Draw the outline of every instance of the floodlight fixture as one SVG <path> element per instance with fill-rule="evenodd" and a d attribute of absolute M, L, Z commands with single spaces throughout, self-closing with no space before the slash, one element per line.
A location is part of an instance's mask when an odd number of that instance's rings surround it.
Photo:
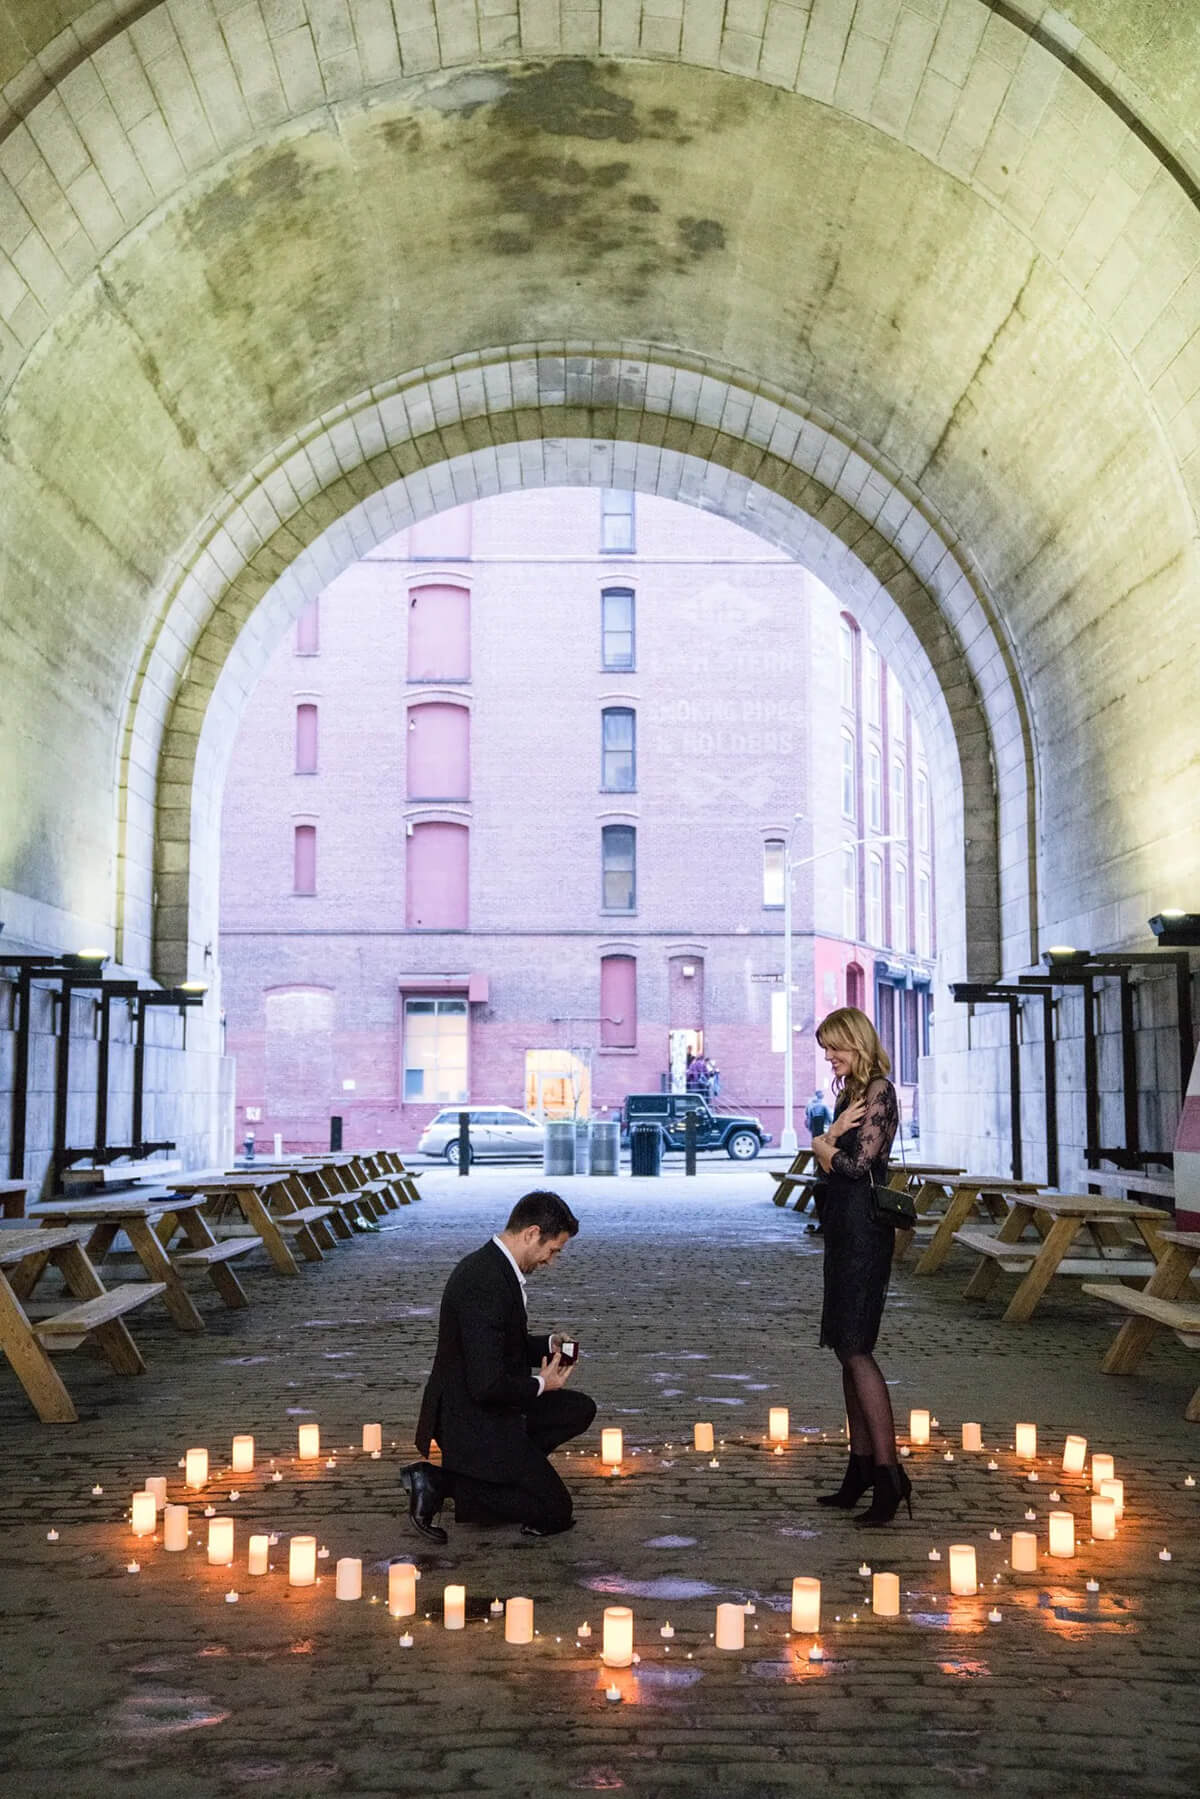
<path fill-rule="evenodd" d="M 1164 909 L 1149 919 L 1148 924 L 1160 947 L 1189 947 L 1200 946 L 1200 913 L 1191 913 L 1178 909 Z"/>

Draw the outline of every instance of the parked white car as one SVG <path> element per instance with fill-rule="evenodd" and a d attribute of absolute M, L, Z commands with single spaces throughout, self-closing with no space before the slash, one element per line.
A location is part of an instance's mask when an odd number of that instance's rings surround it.
<path fill-rule="evenodd" d="M 418 1150 L 426 1155 L 443 1156 L 453 1167 L 459 1163 L 459 1113 L 465 1111 L 469 1118 L 470 1160 L 490 1158 L 542 1158 L 544 1147 L 544 1129 L 542 1123 L 522 1111 L 503 1106 L 456 1105 L 444 1109 L 435 1116 L 419 1139 Z"/>

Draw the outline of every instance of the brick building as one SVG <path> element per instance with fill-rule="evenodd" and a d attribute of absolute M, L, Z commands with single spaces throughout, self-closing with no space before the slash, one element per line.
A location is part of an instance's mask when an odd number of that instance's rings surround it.
<path fill-rule="evenodd" d="M 811 1038 L 814 1020 L 848 999 L 876 1016 L 912 1109 L 918 1056 L 927 1044 L 934 923 L 929 774 L 904 696 L 874 647 L 822 583 L 761 540 L 692 508 L 616 490 L 543 489 L 458 507 L 388 540 L 332 583 L 279 646 L 243 719 L 224 794 L 220 965 L 229 1051 L 237 1056 L 238 1131 L 296 1147 L 327 1142 L 330 1114 L 344 1117 L 347 1143 L 413 1142 L 437 1106 L 460 1098 L 606 1115 L 631 1091 L 655 1090 L 681 1073 L 688 1049 L 703 1050 L 721 1069 L 718 1104 L 757 1112 L 778 1141 L 782 1118 L 784 868 L 793 878 L 796 1115 L 827 1070 Z"/>

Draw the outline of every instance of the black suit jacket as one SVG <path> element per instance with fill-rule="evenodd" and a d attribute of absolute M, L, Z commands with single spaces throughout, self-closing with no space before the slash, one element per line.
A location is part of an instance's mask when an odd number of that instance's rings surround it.
<path fill-rule="evenodd" d="M 520 1282 L 505 1254 L 490 1240 L 458 1263 L 448 1280 L 442 1298 L 434 1364 L 423 1395 L 416 1435 L 419 1452 L 428 1455 L 432 1438 L 438 1442 L 446 1469 L 496 1483 L 519 1478 L 529 1455 L 525 1416 L 540 1394 L 537 1381 L 530 1371 L 549 1353 L 549 1337 L 529 1335 Z"/>

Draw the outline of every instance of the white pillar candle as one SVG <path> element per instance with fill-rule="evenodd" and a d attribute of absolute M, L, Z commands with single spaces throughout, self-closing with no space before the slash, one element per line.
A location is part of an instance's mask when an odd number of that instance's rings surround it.
<path fill-rule="evenodd" d="M 505 1641 L 514 1644 L 527 1644 L 532 1642 L 534 1633 L 534 1607 L 532 1598 L 520 1596 L 508 1598 L 505 1607 Z"/>
<path fill-rule="evenodd" d="M 1011 1543 L 1011 1566 L 1014 1572 L 1032 1572 L 1037 1570 L 1037 1540 L 1036 1533 L 1029 1531 L 1017 1531 L 1012 1534 Z"/>
<path fill-rule="evenodd" d="M 201 1490 L 208 1482 L 208 1452 L 206 1448 L 191 1448 L 186 1451 L 185 1464 L 185 1481 L 187 1486 L 194 1490 Z"/>
<path fill-rule="evenodd" d="M 445 1587 L 443 1595 L 444 1627 L 448 1630 L 457 1630 L 465 1628 L 465 1605 L 466 1593 L 465 1586 L 458 1584 L 450 1584 Z"/>
<path fill-rule="evenodd" d="M 874 1573 L 872 1585 L 872 1609 L 878 1616 L 893 1617 L 900 1615 L 900 1595 L 899 1578 L 897 1574 L 888 1572 Z"/>
<path fill-rule="evenodd" d="M 711 1454 L 714 1448 L 714 1430 L 712 1422 L 697 1422 L 694 1426 L 693 1437 L 695 1451 Z"/>
<path fill-rule="evenodd" d="M 634 1621 L 632 1608 L 617 1606 L 605 1608 L 603 1616 L 602 1659 L 605 1665 L 612 1667 L 626 1667 L 631 1665 L 633 1652 L 633 1627 Z"/>
<path fill-rule="evenodd" d="M 1113 1455 L 1097 1453 L 1092 1455 L 1091 1464 L 1091 1478 L 1093 1488 L 1098 1491 L 1102 1491 L 1102 1484 L 1105 1480 L 1113 1478 L 1115 1473 L 1115 1465 Z"/>
<path fill-rule="evenodd" d="M 717 1606 L 715 1639 L 717 1648 L 724 1650 L 739 1650 L 744 1648 L 745 1634 L 745 1606 L 725 1601 Z"/>
<path fill-rule="evenodd" d="M 914 1446 L 923 1446 L 928 1444 L 930 1440 L 930 1412 L 926 1409 L 910 1409 L 909 1434 L 910 1444 Z"/>
<path fill-rule="evenodd" d="M 416 1592 L 417 1570 L 414 1564 L 406 1562 L 391 1563 L 388 1572 L 388 1610 L 393 1617 L 413 1616 L 416 1612 Z"/>
<path fill-rule="evenodd" d="M 249 1540 L 248 1563 L 248 1574 L 253 1575 L 265 1575 L 268 1571 L 269 1539 L 266 1534 L 251 1535 Z"/>
<path fill-rule="evenodd" d="M 153 1535 L 156 1524 L 156 1508 L 154 1494 L 146 1489 L 132 1494 L 131 1515 L 131 1523 L 133 1534 L 140 1536 Z"/>
<path fill-rule="evenodd" d="M 1116 1515 L 1114 1498 L 1107 1494 L 1094 1494 L 1091 1503 L 1091 1524 L 1093 1538 L 1100 1540 L 1113 1540 L 1116 1536 Z"/>
<path fill-rule="evenodd" d="M 231 1462 L 233 1473 L 251 1473 L 254 1469 L 255 1449 L 254 1439 L 252 1435 L 243 1434 L 234 1436 L 232 1443 L 232 1453 Z"/>
<path fill-rule="evenodd" d="M 791 1625 L 795 1632 L 816 1634 L 820 1628 L 821 1584 L 819 1579 L 811 1577 L 797 1577 L 793 1579 L 792 1594 Z"/>
<path fill-rule="evenodd" d="M 1052 1511 L 1049 1515 L 1049 1552 L 1052 1557 L 1065 1558 L 1073 1558 L 1075 1551 L 1074 1517 L 1069 1511 Z"/>
<path fill-rule="evenodd" d="M 1114 1477 L 1105 1479 L 1101 1482 L 1100 1489 L 1101 1493 L 1113 1498 L 1115 1519 L 1118 1523 L 1123 1518 L 1124 1508 L 1124 1484 L 1122 1479 Z"/>
<path fill-rule="evenodd" d="M 188 1542 L 188 1508 L 181 1504 L 167 1504 L 164 1509 L 164 1528 L 163 1545 L 165 1550 L 173 1552 L 186 1550 Z"/>
<path fill-rule="evenodd" d="M 320 1459 L 320 1437 L 319 1426 L 315 1424 L 302 1424 L 298 1431 L 298 1459 L 307 1461 Z"/>
<path fill-rule="evenodd" d="M 964 1451 L 981 1451 L 983 1446 L 981 1424 L 973 1422 L 965 1422 L 962 1426 L 961 1446 Z"/>
<path fill-rule="evenodd" d="M 1037 1458 L 1037 1425 L 1029 1422 L 1020 1422 L 1015 1425 L 1015 1453 L 1021 1460 L 1032 1461 Z"/>
<path fill-rule="evenodd" d="M 605 1428 L 602 1432 L 601 1459 L 604 1466 L 620 1466 L 623 1456 L 623 1438 L 621 1428 Z"/>
<path fill-rule="evenodd" d="M 773 1443 L 785 1443 L 789 1440 L 790 1424 L 788 1407 L 772 1407 L 769 1411 L 769 1440 Z"/>
<path fill-rule="evenodd" d="M 289 1585 L 295 1587 L 316 1584 L 316 1537 L 309 1535 L 298 1535 L 291 1539 L 289 1547 Z"/>
<path fill-rule="evenodd" d="M 162 1511 L 166 1503 L 166 1491 L 167 1485 L 165 1477 L 151 1477 L 144 1482 L 144 1490 L 150 1492 L 154 1497 L 157 1511 Z"/>
<path fill-rule="evenodd" d="M 1076 1435 L 1068 1435 L 1065 1442 L 1062 1460 L 1062 1468 L 1065 1473 L 1078 1474 L 1083 1472 L 1086 1464 L 1087 1438 Z"/>
<path fill-rule="evenodd" d="M 207 1553 L 209 1563 L 213 1565 L 226 1566 L 232 1564 L 234 1549 L 234 1522 L 231 1518 L 215 1517 L 209 1521 Z"/>
<path fill-rule="evenodd" d="M 951 1544 L 949 1548 L 949 1568 L 951 1592 L 959 1596 L 974 1595 L 978 1585 L 975 1548 L 971 1545 Z"/>
<path fill-rule="evenodd" d="M 368 1452 L 380 1452 L 382 1447 L 382 1428 L 380 1423 L 365 1423 L 362 1428 L 362 1450 Z"/>
<path fill-rule="evenodd" d="M 347 1601 L 360 1599 L 362 1590 L 362 1562 L 360 1558 L 344 1557 L 337 1560 L 335 1578 L 335 1596 L 337 1600 Z"/>

